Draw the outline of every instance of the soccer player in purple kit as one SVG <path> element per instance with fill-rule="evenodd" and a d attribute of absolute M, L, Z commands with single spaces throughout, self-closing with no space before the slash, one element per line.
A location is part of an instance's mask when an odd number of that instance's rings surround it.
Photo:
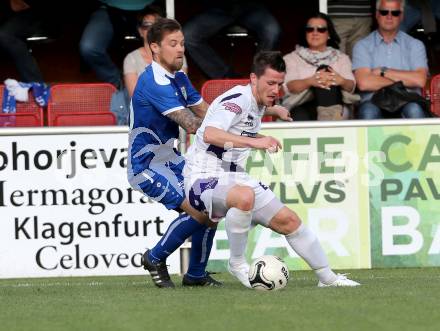
<path fill-rule="evenodd" d="M 301 220 L 295 212 L 283 204 L 270 188 L 250 176 L 246 171 L 246 162 L 252 148 L 270 152 L 275 152 L 283 146 L 275 137 L 260 135 L 261 118 L 273 104 L 284 81 L 286 66 L 280 52 L 261 51 L 255 55 L 250 77 L 250 83 L 246 86 L 236 86 L 216 98 L 210 106 L 201 126 L 197 131 L 194 141 L 185 156 L 186 162 L 184 170 L 185 188 L 192 206 L 201 211 L 206 211 L 214 221 L 225 217 L 225 226 L 230 247 L 229 272 L 240 280 L 243 285 L 250 288 L 249 277 L 249 265 L 246 260 L 245 253 L 248 233 L 252 225 L 259 224 L 285 236 L 290 247 L 307 262 L 318 278 L 318 287 L 351 287 L 361 285 L 342 274 L 335 274 L 330 267 L 324 251 L 317 237 Z"/>

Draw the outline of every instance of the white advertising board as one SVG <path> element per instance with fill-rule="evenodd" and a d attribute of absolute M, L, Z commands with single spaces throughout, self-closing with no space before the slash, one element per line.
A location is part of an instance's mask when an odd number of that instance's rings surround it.
<path fill-rule="evenodd" d="M 141 253 L 158 241 L 178 213 L 168 210 L 160 204 L 143 197 L 141 193 L 132 190 L 127 182 L 126 173 L 128 137 L 126 132 L 108 133 L 69 134 L 5 135 L 0 136 L 0 278 L 108 275 L 133 275 L 146 273 L 140 265 Z M 171 274 L 180 272 L 180 259 L 178 251 L 166 260 Z"/>

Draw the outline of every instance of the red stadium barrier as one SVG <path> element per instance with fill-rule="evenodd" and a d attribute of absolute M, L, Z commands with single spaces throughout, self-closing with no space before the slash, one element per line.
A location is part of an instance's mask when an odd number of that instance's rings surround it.
<path fill-rule="evenodd" d="M 59 84 L 51 86 L 51 93 L 48 106 L 48 126 L 74 126 L 89 125 L 93 126 L 98 125 L 116 125 L 116 117 L 110 110 L 110 106 L 111 98 L 116 89 L 113 85 L 106 83 L 97 83 L 93 84 Z"/>
<path fill-rule="evenodd" d="M 202 87 L 201 92 L 203 99 L 210 105 L 214 99 L 229 89 L 237 85 L 246 85 L 250 82 L 248 78 L 244 78 L 242 79 L 219 79 L 209 80 L 204 83 Z M 271 116 L 264 116 L 262 120 L 264 122 L 269 122 L 273 120 Z"/>
<path fill-rule="evenodd" d="M 249 79 L 215 79 L 213 80 L 209 80 L 204 83 L 202 87 L 201 92 L 203 99 L 210 105 L 216 97 L 225 92 L 229 89 L 237 85 L 245 85 L 249 83 Z"/>
<path fill-rule="evenodd" d="M 43 118 L 43 111 L 41 107 L 36 104 L 30 92 L 29 95 L 29 102 L 16 102 L 16 113 L 2 113 L 0 110 L 0 127 L 34 127 L 43 126 L 44 121 Z M 0 106 L 3 101 L 4 85 L 0 85 Z"/>
<path fill-rule="evenodd" d="M 433 77 L 430 84 L 430 94 L 431 108 L 431 112 L 434 116 L 439 117 L 440 117 L 440 74 L 438 74 Z"/>

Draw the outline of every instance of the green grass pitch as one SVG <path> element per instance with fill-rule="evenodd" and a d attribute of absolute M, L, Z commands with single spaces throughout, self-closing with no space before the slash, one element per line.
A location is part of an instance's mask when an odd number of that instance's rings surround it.
<path fill-rule="evenodd" d="M 224 288 L 181 288 L 180 277 L 173 277 L 178 287 L 173 290 L 155 288 L 148 276 L 118 277 L 97 277 L 42 279 L 0 280 L 0 331 L 33 330 L 174 330 L 178 331 L 193 330 L 224 330 L 228 331 L 243 330 L 327 330 L 400 330 L 440 330 L 440 268 L 402 269 L 360 270 L 351 271 L 350 277 L 361 282 L 363 286 L 356 288 L 317 288 L 313 272 L 290 272 L 291 279 L 286 289 L 276 292 L 260 292 L 244 288 L 234 279 L 225 273 L 213 275 L 224 283 Z"/>

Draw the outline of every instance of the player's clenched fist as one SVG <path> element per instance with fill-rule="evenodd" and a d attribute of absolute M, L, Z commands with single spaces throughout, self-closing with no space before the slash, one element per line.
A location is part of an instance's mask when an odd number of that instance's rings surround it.
<path fill-rule="evenodd" d="M 267 150 L 269 153 L 273 153 L 277 152 L 279 149 L 283 149 L 281 144 L 276 138 L 269 136 L 263 136 L 265 137 L 261 137 L 254 139 L 255 143 L 253 147 L 257 149 L 263 149 Z"/>

